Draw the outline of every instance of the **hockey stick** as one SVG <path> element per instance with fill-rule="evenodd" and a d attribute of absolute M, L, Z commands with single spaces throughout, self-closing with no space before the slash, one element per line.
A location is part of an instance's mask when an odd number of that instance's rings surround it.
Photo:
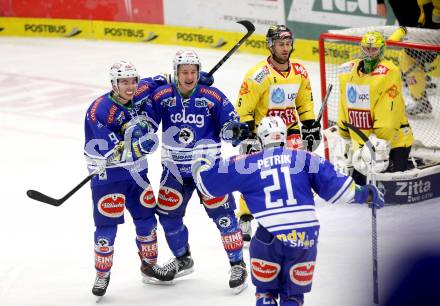
<path fill-rule="evenodd" d="M 58 199 L 53 198 L 35 190 L 27 190 L 26 194 L 30 198 L 35 200 L 41 202 L 54 206 L 60 206 L 75 193 L 95 176 L 99 174 L 102 170 L 102 168 L 98 167 L 85 178 L 62 198 Z M 106 164 L 107 166 L 111 165 L 115 163 L 115 159 L 122 149 L 122 147 L 117 147 L 111 155 L 107 159 Z"/>
<path fill-rule="evenodd" d="M 378 263 L 377 256 L 378 258 L 377 243 L 377 228 L 376 209 L 376 205 L 372 204 L 372 246 L 373 268 L 373 300 L 375 304 L 379 305 L 379 299 L 378 276 Z M 370 151 L 371 155 L 371 162 L 367 177 L 368 179 L 368 183 L 375 185 L 376 183 L 374 174 L 372 170 L 376 159 L 376 152 L 375 148 L 367 136 L 358 128 L 347 122 L 343 122 L 344 125 L 355 133 L 364 141 L 364 145 L 366 145 Z"/>
<path fill-rule="evenodd" d="M 326 93 L 324 99 L 323 99 L 321 108 L 315 121 L 316 122 L 320 122 L 325 109 L 331 92 L 333 87 L 332 83 L 331 85 L 330 83 L 327 87 Z"/>
<path fill-rule="evenodd" d="M 76 186 L 64 196 L 62 198 L 58 199 L 53 198 L 46 195 L 38 191 L 34 190 L 28 190 L 27 192 L 27 196 L 32 199 L 54 206 L 59 206 L 62 204 L 81 188 L 83 186 L 88 182 L 96 175 L 100 172 L 100 169 L 96 169 Z"/>
<path fill-rule="evenodd" d="M 241 24 L 246 28 L 248 32 L 241 38 L 239 42 L 237 42 L 231 50 L 227 52 L 227 54 L 207 73 L 212 76 L 229 58 L 241 45 L 241 44 L 249 38 L 255 30 L 255 26 L 249 21 L 247 20 L 243 20 L 241 21 L 237 21 L 237 23 Z"/>

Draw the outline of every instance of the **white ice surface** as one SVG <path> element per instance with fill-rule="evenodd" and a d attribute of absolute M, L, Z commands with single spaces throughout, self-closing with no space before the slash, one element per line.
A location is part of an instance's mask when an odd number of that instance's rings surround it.
<path fill-rule="evenodd" d="M 93 231 L 91 196 L 89 187 L 85 187 L 60 207 L 54 207 L 31 200 L 25 195 L 26 189 L 35 189 L 59 198 L 87 175 L 83 158 L 83 116 L 89 104 L 98 96 L 109 90 L 108 71 L 111 63 L 120 59 L 130 59 L 144 77 L 163 72 L 171 72 L 173 55 L 179 47 L 97 41 L 8 38 L 0 38 L 0 141 L 2 218 L 0 225 L 0 305 L 92 305 L 96 302 L 90 291 L 94 278 Z M 249 282 L 249 288 L 236 297 L 228 289 L 228 262 L 215 226 L 205 214 L 194 196 L 189 205 L 185 220 L 190 232 L 190 242 L 195 263 L 195 273 L 177 281 L 173 287 L 147 286 L 141 282 L 134 230 L 130 217 L 126 213 L 126 224 L 119 226 L 110 286 L 101 304 L 110 305 L 212 305 L 254 305 L 254 287 Z M 317 199 L 317 210 L 322 225 L 313 288 L 305 300 L 307 306 L 372 305 L 371 212 L 366 206 L 328 205 Z M 378 212 L 379 268 L 381 298 L 386 295 L 385 274 L 396 265 L 400 257 L 420 248 L 438 246 L 440 241 L 439 202 L 432 201 L 416 205 L 387 207 Z M 224 91 L 231 101 L 235 102 L 244 72 L 263 57 L 237 53 L 225 63 L 215 75 L 215 85 Z M 205 72 L 214 66 L 225 52 L 215 50 L 198 50 Z M 311 76 L 315 100 L 320 101 L 319 74 L 318 63 L 304 63 Z M 150 157 L 150 179 L 157 192 L 161 171 L 158 153 Z M 163 263 L 172 257 L 159 226 L 159 261 Z M 234 154 L 232 147 L 226 146 L 225 154 Z M 245 249 L 246 261 L 250 256 Z"/>

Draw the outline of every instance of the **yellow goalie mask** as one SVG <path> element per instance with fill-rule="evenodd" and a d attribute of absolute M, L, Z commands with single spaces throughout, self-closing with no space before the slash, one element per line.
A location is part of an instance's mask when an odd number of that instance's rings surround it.
<path fill-rule="evenodd" d="M 364 60 L 364 64 L 365 72 L 369 73 L 374 70 L 374 69 L 378 63 L 382 58 L 384 54 L 385 42 L 383 37 L 377 30 L 372 32 L 367 32 L 363 37 L 361 41 L 361 51 L 362 59 Z"/>

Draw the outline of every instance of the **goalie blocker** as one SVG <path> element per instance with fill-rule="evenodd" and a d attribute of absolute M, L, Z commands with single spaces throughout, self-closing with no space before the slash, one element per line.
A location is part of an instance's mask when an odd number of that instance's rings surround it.
<path fill-rule="evenodd" d="M 415 168 L 403 172 L 379 173 L 375 173 L 376 185 L 384 194 L 385 205 L 413 204 L 440 197 L 440 188 L 435 188 L 440 185 L 440 156 L 437 156 L 436 162 L 431 162 L 417 157 L 418 148 L 413 148 L 410 155 L 409 163 L 415 162 Z M 348 146 L 337 133 L 337 127 L 330 127 L 324 131 L 328 146 L 330 161 L 335 164 L 335 167 L 347 174 L 351 174 L 353 167 L 352 163 L 345 161 L 353 157 L 353 153 L 349 150 L 343 150 Z M 430 156 L 431 161 L 433 156 Z"/>

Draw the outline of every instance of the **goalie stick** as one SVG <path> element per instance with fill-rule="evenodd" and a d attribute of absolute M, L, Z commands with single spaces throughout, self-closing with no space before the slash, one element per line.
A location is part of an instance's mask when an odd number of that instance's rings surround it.
<path fill-rule="evenodd" d="M 236 43 L 230 51 L 228 51 L 226 55 L 207 73 L 212 76 L 230 57 L 241 45 L 241 44 L 249 38 L 255 30 L 255 26 L 249 21 L 247 20 L 243 20 L 241 21 L 237 21 L 237 23 L 241 24 L 246 28 L 248 32 Z"/>
<path fill-rule="evenodd" d="M 378 262 L 377 258 L 378 254 L 377 247 L 377 228 L 376 205 L 372 204 L 372 246 L 373 268 L 373 300 L 376 305 L 380 304 L 379 303 L 379 299 L 378 276 Z M 371 161 L 369 170 L 367 176 L 368 183 L 375 185 L 376 183 L 374 174 L 372 171 L 376 158 L 376 151 L 374 146 L 369 139 L 360 129 L 353 125 L 347 122 L 343 122 L 344 125 L 355 133 L 363 140 L 364 144 L 370 151 L 371 157 Z"/>

